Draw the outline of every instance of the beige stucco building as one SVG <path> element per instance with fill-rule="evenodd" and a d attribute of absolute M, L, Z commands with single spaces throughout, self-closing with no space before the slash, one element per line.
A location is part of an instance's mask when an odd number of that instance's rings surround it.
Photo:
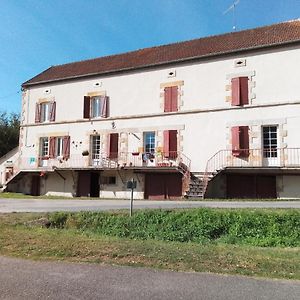
<path fill-rule="evenodd" d="M 42 194 L 112 198 L 127 198 L 130 192 L 125 184 L 133 178 L 138 182 L 134 198 L 163 199 L 182 197 L 202 197 L 297 198 L 300 194 L 300 21 L 296 20 L 270 26 L 205 38 L 84 61 L 51 67 L 23 84 L 19 154 L 14 156 L 13 176 L 3 180 L 8 189 L 35 195 Z"/>

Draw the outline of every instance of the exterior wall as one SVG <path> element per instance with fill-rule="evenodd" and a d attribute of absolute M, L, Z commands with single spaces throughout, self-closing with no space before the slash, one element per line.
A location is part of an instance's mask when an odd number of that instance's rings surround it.
<path fill-rule="evenodd" d="M 7 178 L 8 178 L 13 175 L 14 170 L 12 169 L 16 168 L 16 163 L 19 157 L 19 155 L 18 148 L 16 148 L 14 149 L 2 157 L 0 159 L 0 185 L 3 186 L 5 185 Z M 11 174 L 10 172 L 11 170 Z"/>
<path fill-rule="evenodd" d="M 81 152 L 90 151 L 90 135 L 100 134 L 102 152 L 107 150 L 107 134 L 112 133 L 119 133 L 119 152 L 139 152 L 143 144 L 143 132 L 154 131 L 156 136 L 156 149 L 163 149 L 163 130 L 178 130 L 178 150 L 191 159 L 191 170 L 195 172 L 204 171 L 208 160 L 220 150 L 227 150 L 230 160 L 232 147 L 231 126 L 250 126 L 250 149 L 262 149 L 262 125 L 278 125 L 278 148 L 299 148 L 300 102 L 300 86 L 298 82 L 300 70 L 295 62 L 299 60 L 300 52 L 299 47 L 287 47 L 283 49 L 269 50 L 229 56 L 173 65 L 91 78 L 45 84 L 32 87 L 23 92 L 20 143 L 22 162 L 29 167 L 29 161 L 35 165 L 40 151 L 39 138 L 47 136 L 62 136 L 69 135 L 71 139 L 71 160 L 75 165 L 88 166 L 88 157 L 84 158 Z M 83 120 L 84 96 L 99 94 L 109 96 L 109 118 Z M 249 104 L 242 107 L 231 106 L 231 77 L 249 76 Z M 52 174 L 48 176 L 47 183 L 41 186 L 41 192 L 50 193 L 64 193 L 75 194 L 76 184 L 69 173 L 64 187 L 63 180 L 57 175 Z M 35 124 L 35 107 L 37 102 L 56 100 L 56 123 Z M 177 85 L 179 93 L 178 103 L 179 111 L 174 113 L 163 113 L 163 95 L 164 87 Z M 117 185 L 100 188 L 100 197 L 129 197 L 130 191 L 125 189 L 122 180 L 117 176 Z M 295 153 L 282 152 L 281 165 L 285 164 Z M 136 192 L 136 198 L 143 198 L 144 186 L 140 183 Z M 251 156 L 254 163 L 262 159 L 261 153 Z M 236 60 L 243 60 L 242 66 L 236 67 Z M 55 161 L 54 167 L 60 167 L 60 161 Z M 126 177 L 130 179 L 132 174 L 128 171 Z M 239 159 L 235 159 L 240 163 L 246 163 Z M 293 184 L 288 179 L 287 184 Z M 169 76 L 170 71 L 175 75 Z"/>
<path fill-rule="evenodd" d="M 283 176 L 278 176 L 277 179 L 277 184 L 280 188 L 278 192 L 278 198 L 285 199 L 299 199 L 300 197 L 300 176 L 290 176 L 287 175 Z"/>
<path fill-rule="evenodd" d="M 81 80 L 65 83 L 55 83 L 34 87 L 24 93 L 22 119 L 24 125 L 31 125 L 21 129 L 22 156 L 28 157 L 39 154 L 39 137 L 48 135 L 61 135 L 70 134 L 72 141 L 71 154 L 79 154 L 84 150 L 89 148 L 89 135 L 96 131 L 103 134 L 110 132 L 124 132 L 123 150 L 132 151 L 142 145 L 125 134 L 129 132 L 141 133 L 144 131 L 155 130 L 157 134 L 157 147 L 161 146 L 161 135 L 163 130 L 179 128 L 183 140 L 180 150 L 192 160 L 192 171 L 203 171 L 208 158 L 219 150 L 230 147 L 230 127 L 237 124 L 244 125 L 251 125 L 251 130 L 259 133 L 261 124 L 282 124 L 282 135 L 286 135 L 286 141 L 282 145 L 297 147 L 297 126 L 300 120 L 298 112 L 300 103 L 300 87 L 297 81 L 300 75 L 300 69 L 293 63 L 299 56 L 300 50 L 291 48 L 287 51 L 275 51 L 242 56 L 246 61 L 246 66 L 235 68 L 234 63 L 238 56 L 181 65 L 171 68 L 163 68 L 116 75 L 100 78 Z M 83 120 L 83 96 L 96 91 L 109 95 L 110 109 L 110 118 L 90 121 Z M 232 107 L 230 103 L 230 77 L 247 74 L 251 77 L 250 90 L 250 103 L 246 108 Z M 180 114 L 163 114 L 161 94 L 161 84 L 172 82 L 180 84 Z M 56 124 L 34 126 L 35 104 L 41 99 L 53 99 L 57 102 L 56 119 Z M 251 147 L 261 147 L 261 137 L 258 133 L 254 133 Z M 176 78 L 168 78 L 169 70 L 175 70 Z M 284 106 L 275 106 L 279 103 L 291 103 Z M 51 94 L 44 94 L 47 89 Z M 97 81 L 100 86 L 95 87 Z M 283 67 L 282 61 L 286 62 Z M 112 129 L 113 124 L 116 129 Z"/>
<path fill-rule="evenodd" d="M 40 192 L 42 195 L 53 196 L 57 196 L 72 197 L 76 194 L 76 190 L 75 179 L 70 171 L 61 171 L 63 172 L 58 172 L 66 179 L 64 179 L 56 173 L 55 172 L 49 173 L 48 172 L 46 176 L 41 177 Z"/>
<path fill-rule="evenodd" d="M 116 176 L 116 184 L 100 184 L 100 198 L 114 198 L 129 199 L 131 196 L 131 191 L 127 187 L 127 181 L 129 181 L 133 178 L 137 183 L 137 187 L 134 191 L 134 199 L 144 199 L 144 174 L 135 174 L 131 171 L 125 172 L 120 171 L 120 173 L 113 171 L 105 171 L 101 173 L 101 176 Z"/>

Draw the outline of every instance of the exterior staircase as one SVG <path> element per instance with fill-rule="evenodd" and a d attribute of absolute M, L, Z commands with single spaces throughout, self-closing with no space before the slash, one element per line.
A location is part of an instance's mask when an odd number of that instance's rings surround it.
<path fill-rule="evenodd" d="M 190 173 L 190 178 L 189 189 L 186 194 L 185 197 L 188 198 L 199 198 L 203 199 L 204 197 L 205 191 L 204 193 L 205 188 L 205 184 L 204 177 L 207 176 L 208 176 L 208 181 L 209 181 L 216 175 L 212 173 L 207 174 L 207 175 L 203 172 L 192 172 L 194 173 Z"/>

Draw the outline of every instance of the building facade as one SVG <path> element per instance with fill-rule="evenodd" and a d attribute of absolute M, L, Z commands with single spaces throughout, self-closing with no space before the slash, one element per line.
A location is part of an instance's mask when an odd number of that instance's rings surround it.
<path fill-rule="evenodd" d="M 44 194 L 71 196 L 85 196 L 105 198 L 122 198 L 130 196 L 126 183 L 133 178 L 137 183 L 135 198 L 144 199 L 170 199 L 183 197 L 260 198 L 297 198 L 300 194 L 300 34 L 300 20 L 264 27 L 147 49 L 116 55 L 51 67 L 23 84 L 20 141 L 18 156 L 14 161 L 13 174 L 6 182 L 8 189 L 34 195 Z"/>

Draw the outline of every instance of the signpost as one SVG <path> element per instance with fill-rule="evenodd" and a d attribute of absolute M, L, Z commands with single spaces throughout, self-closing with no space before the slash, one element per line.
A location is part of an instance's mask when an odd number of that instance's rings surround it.
<path fill-rule="evenodd" d="M 127 188 L 130 189 L 131 189 L 130 207 L 130 218 L 133 214 L 133 194 L 134 190 L 137 186 L 137 182 L 136 182 L 133 177 L 131 180 L 127 182 Z"/>

